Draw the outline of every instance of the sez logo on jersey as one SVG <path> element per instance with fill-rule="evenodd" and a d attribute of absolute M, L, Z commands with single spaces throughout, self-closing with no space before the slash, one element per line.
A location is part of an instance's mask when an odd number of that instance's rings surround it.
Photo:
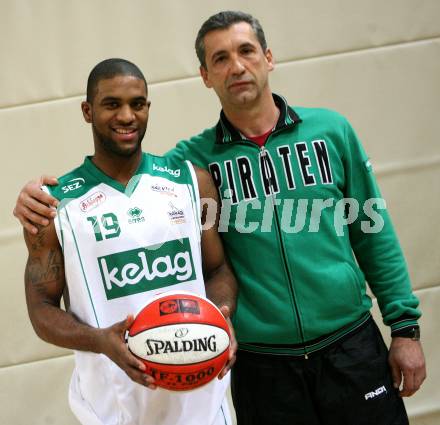
<path fill-rule="evenodd" d="M 165 287 L 195 279 L 195 273 L 189 238 L 179 240 L 168 241 L 160 245 L 140 248 L 99 257 L 98 262 L 105 291 L 108 300 Z"/>
<path fill-rule="evenodd" d="M 70 191 L 72 191 L 80 188 L 85 182 L 86 181 L 82 178 L 75 178 L 70 180 L 65 184 L 67 185 L 62 186 L 62 189 L 63 193 L 67 193 Z"/>

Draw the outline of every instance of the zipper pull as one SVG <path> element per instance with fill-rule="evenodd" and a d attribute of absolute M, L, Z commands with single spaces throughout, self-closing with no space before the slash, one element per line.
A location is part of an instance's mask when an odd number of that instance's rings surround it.
<path fill-rule="evenodd" d="M 259 148 L 260 150 L 260 154 L 261 164 L 263 168 L 264 173 L 267 179 L 269 184 L 270 193 L 273 197 L 274 196 L 273 189 L 273 177 L 269 170 L 268 161 L 268 154 L 266 149 L 264 145 Z"/>
<path fill-rule="evenodd" d="M 305 360 L 308 360 L 309 358 L 307 353 L 305 353 L 304 356 Z"/>

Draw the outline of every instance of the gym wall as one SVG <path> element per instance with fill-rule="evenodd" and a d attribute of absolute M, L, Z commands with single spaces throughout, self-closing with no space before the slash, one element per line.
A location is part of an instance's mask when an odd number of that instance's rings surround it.
<path fill-rule="evenodd" d="M 198 28 L 207 17 L 220 10 L 239 9 L 252 13 L 260 19 L 276 60 L 276 69 L 270 77 L 273 90 L 284 95 L 292 105 L 316 106 L 334 109 L 348 117 L 361 138 L 373 164 L 407 258 L 414 288 L 424 314 L 421 320 L 422 338 L 428 365 L 428 378 L 419 393 L 405 401 L 413 425 L 434 425 L 440 423 L 440 376 L 438 336 L 440 332 L 440 235 L 435 221 L 440 215 L 440 149 L 438 144 L 440 83 L 440 2 L 436 0 L 274 0 L 270 1 L 132 0 L 122 2 L 99 0 L 1 0 L 0 50 L 2 57 L 0 72 L 0 127 L 2 131 L 1 179 L 6 187 L 0 211 L 0 266 L 4 272 L 0 302 L 0 316 L 2 320 L 0 363 L 0 424 L 5 425 L 78 425 L 67 405 L 67 388 L 74 361 L 71 352 L 44 343 L 36 337 L 28 319 L 24 296 L 23 277 L 26 255 L 21 228 L 11 214 L 18 191 L 27 180 L 42 173 L 60 175 L 79 164 L 85 155 L 93 152 L 90 127 L 83 122 L 80 108 L 89 71 L 100 60 L 111 57 L 123 57 L 139 65 L 150 84 L 151 114 L 144 149 L 159 154 L 173 146 L 176 142 L 214 124 L 218 118 L 219 104 L 213 92 L 206 89 L 198 75 L 198 66 L 193 45 Z M 388 341 L 389 331 L 381 327 Z"/>

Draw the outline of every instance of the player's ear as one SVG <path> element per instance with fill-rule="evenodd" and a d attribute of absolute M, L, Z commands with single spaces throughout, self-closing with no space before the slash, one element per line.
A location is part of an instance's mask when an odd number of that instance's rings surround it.
<path fill-rule="evenodd" d="M 85 101 L 84 100 L 81 104 L 81 107 L 83 115 L 84 118 L 87 123 L 91 123 L 92 121 L 92 116 L 91 105 L 89 102 Z"/>
<path fill-rule="evenodd" d="M 199 68 L 199 71 L 204 83 L 207 88 L 212 88 L 212 84 L 210 83 L 208 75 L 208 71 L 205 66 L 201 65 Z"/>
<path fill-rule="evenodd" d="M 274 60 L 273 55 L 270 48 L 267 48 L 265 54 L 266 59 L 268 64 L 268 70 L 271 71 L 274 69 L 275 65 L 275 64 Z"/>

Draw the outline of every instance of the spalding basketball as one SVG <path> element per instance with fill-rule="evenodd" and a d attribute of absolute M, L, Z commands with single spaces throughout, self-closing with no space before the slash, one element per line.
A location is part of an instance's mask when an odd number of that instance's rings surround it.
<path fill-rule="evenodd" d="M 230 335 L 228 325 L 220 310 L 211 301 L 188 292 L 181 291 L 177 292 L 173 291 L 154 298 L 138 313 L 128 333 L 127 341 L 129 350 L 135 355 L 142 360 L 146 367 L 146 373 L 154 377 L 158 386 L 169 390 L 182 391 L 194 389 L 206 384 L 215 378 L 226 364 L 229 354 Z"/>

